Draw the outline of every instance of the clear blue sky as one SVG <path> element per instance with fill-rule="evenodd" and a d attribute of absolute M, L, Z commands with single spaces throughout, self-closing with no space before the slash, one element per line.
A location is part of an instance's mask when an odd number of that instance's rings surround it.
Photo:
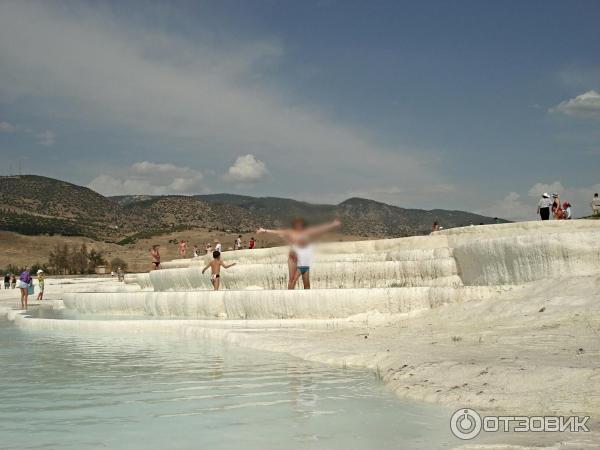
<path fill-rule="evenodd" d="M 600 188 L 600 1 L 341 1 L 221 0 L 178 2 L 0 2 L 0 172 L 15 171 L 20 157 L 26 171 L 87 185 L 105 194 L 230 192 L 291 197 L 320 202 L 337 202 L 354 195 L 408 207 L 465 209 L 512 218 L 533 218 L 537 198 L 542 190 L 560 191 L 580 215 L 586 213 L 590 194 Z"/>

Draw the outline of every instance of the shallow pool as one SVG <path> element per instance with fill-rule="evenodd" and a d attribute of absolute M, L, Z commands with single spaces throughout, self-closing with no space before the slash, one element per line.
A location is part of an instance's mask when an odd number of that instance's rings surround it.
<path fill-rule="evenodd" d="M 449 411 L 436 406 L 402 401 L 386 390 L 371 373 L 362 370 L 334 368 L 275 354 L 169 336 L 44 334 L 15 328 L 9 321 L 0 319 L 0 448 L 55 448 L 176 449 L 196 448 L 219 449 L 371 449 L 447 448 L 458 443 L 449 434 Z"/>

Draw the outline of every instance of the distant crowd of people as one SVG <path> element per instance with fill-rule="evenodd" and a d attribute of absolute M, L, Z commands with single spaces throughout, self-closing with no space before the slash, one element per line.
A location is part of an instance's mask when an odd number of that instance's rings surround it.
<path fill-rule="evenodd" d="M 260 227 L 256 233 L 264 233 L 273 234 L 284 240 L 290 247 L 288 258 L 288 289 L 294 289 L 299 279 L 302 278 L 304 289 L 310 289 L 310 268 L 312 264 L 314 253 L 313 238 L 340 226 L 341 222 L 337 219 L 329 223 L 317 226 L 310 226 L 301 218 L 295 218 L 290 229 L 267 229 Z M 230 268 L 237 263 L 227 264 L 221 259 L 222 245 L 219 240 L 215 240 L 213 245 L 207 242 L 204 254 L 212 254 L 212 259 L 202 270 L 203 275 L 209 268 L 211 272 L 211 282 L 214 289 L 218 290 L 220 286 L 221 268 Z M 150 256 L 152 260 L 152 270 L 160 269 L 160 256 L 159 245 L 153 245 L 150 250 Z M 238 235 L 230 249 L 235 251 L 245 248 L 242 235 Z M 187 251 L 187 241 L 181 239 L 178 243 L 179 256 L 185 259 Z M 251 237 L 247 245 L 247 249 L 254 249 L 256 245 L 255 237 Z M 193 244 L 192 256 L 197 257 L 201 256 L 198 246 Z"/>
<path fill-rule="evenodd" d="M 314 250 L 310 240 L 316 235 L 324 233 L 341 225 L 339 220 L 320 226 L 309 227 L 303 219 L 297 218 L 292 223 L 292 228 L 274 230 L 259 228 L 256 233 L 268 233 L 273 234 L 285 240 L 290 247 L 288 258 L 288 289 L 294 289 L 299 279 L 302 278 L 305 290 L 310 288 L 309 272 L 313 257 Z M 543 193 L 538 202 L 537 212 L 542 220 L 571 220 L 573 216 L 572 205 L 567 201 L 561 202 L 559 193 Z M 229 268 L 236 264 L 226 264 L 221 260 L 222 246 L 220 240 L 214 240 L 214 246 L 210 242 L 205 245 L 203 253 L 197 245 L 193 245 L 192 257 L 198 257 L 212 254 L 213 259 L 203 268 L 202 273 L 211 268 L 211 279 L 214 289 L 218 291 L 220 284 L 220 268 Z M 159 245 L 153 245 L 150 251 L 152 262 L 152 270 L 160 269 L 160 256 Z M 597 192 L 592 199 L 591 206 L 594 215 L 600 215 L 600 199 Z M 229 249 L 234 251 L 245 248 L 242 235 L 238 235 Z M 178 244 L 179 256 L 186 259 L 188 242 L 182 239 Z M 253 236 L 247 243 L 247 249 L 255 249 L 256 241 Z M 442 229 L 438 221 L 434 221 L 432 228 L 434 233 Z M 495 222 L 499 224 L 499 219 L 495 217 Z"/>
<path fill-rule="evenodd" d="M 197 244 L 192 245 L 192 257 L 196 258 L 206 255 L 210 255 L 216 252 L 222 252 L 222 243 L 216 238 L 213 243 L 208 242 L 205 246 L 203 252 Z M 242 235 L 240 235 L 233 241 L 233 246 L 228 249 L 233 250 L 241 250 L 245 248 L 252 249 L 256 248 L 256 240 L 253 236 L 249 239 L 247 245 L 243 241 Z M 156 270 L 160 268 L 160 245 L 153 245 L 149 250 L 152 263 L 152 270 Z M 187 258 L 188 242 L 184 240 L 180 240 L 178 243 L 178 253 L 181 258 Z"/>
<path fill-rule="evenodd" d="M 551 196 L 546 192 L 541 195 L 541 197 L 538 202 L 537 214 L 540 215 L 541 220 L 569 220 L 573 218 L 573 212 L 571 204 L 567 201 L 561 202 L 559 193 L 553 193 Z"/>
<path fill-rule="evenodd" d="M 122 268 L 122 267 L 119 266 L 118 265 L 116 273 L 115 271 L 111 271 L 111 276 L 113 279 L 116 275 L 119 282 L 123 282 L 124 280 L 125 274 Z"/>
<path fill-rule="evenodd" d="M 28 300 L 29 296 L 34 294 L 35 291 L 33 278 L 30 272 L 31 271 L 30 267 L 25 267 L 17 279 L 16 274 L 10 273 L 6 273 L 4 277 L 4 289 L 13 289 L 17 288 L 20 289 L 21 299 L 21 308 L 26 310 L 28 306 Z M 45 274 L 43 270 L 39 269 L 36 274 L 38 290 L 37 300 L 42 301 L 43 299 L 45 283 Z"/>
<path fill-rule="evenodd" d="M 573 218 L 573 206 L 567 201 L 561 202 L 559 193 L 554 193 L 551 195 L 545 192 L 544 192 L 538 202 L 537 213 L 540 217 L 541 220 L 569 220 Z M 593 216 L 600 216 L 600 200 L 598 192 L 594 194 L 590 204 Z"/>

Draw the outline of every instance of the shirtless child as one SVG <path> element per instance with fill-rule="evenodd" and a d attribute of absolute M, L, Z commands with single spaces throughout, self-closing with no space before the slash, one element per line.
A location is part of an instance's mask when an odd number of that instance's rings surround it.
<path fill-rule="evenodd" d="M 202 271 L 202 275 L 210 266 L 211 270 L 211 280 L 214 290 L 219 290 L 220 284 L 220 273 L 221 267 L 227 269 L 237 264 L 235 263 L 229 264 L 225 264 L 221 259 L 219 251 L 213 251 L 213 260 L 206 265 Z"/>

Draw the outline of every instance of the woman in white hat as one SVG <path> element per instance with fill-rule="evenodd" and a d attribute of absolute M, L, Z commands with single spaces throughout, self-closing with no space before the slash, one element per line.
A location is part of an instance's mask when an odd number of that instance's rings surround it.
<path fill-rule="evenodd" d="M 40 268 L 37 272 L 37 277 L 39 289 L 39 292 L 37 298 L 38 301 L 42 301 L 44 292 L 45 276 L 44 271 Z"/>
<path fill-rule="evenodd" d="M 538 203 L 537 213 L 539 214 L 542 220 L 549 220 L 550 216 L 550 206 L 552 205 L 552 201 L 547 193 L 543 193 Z"/>

